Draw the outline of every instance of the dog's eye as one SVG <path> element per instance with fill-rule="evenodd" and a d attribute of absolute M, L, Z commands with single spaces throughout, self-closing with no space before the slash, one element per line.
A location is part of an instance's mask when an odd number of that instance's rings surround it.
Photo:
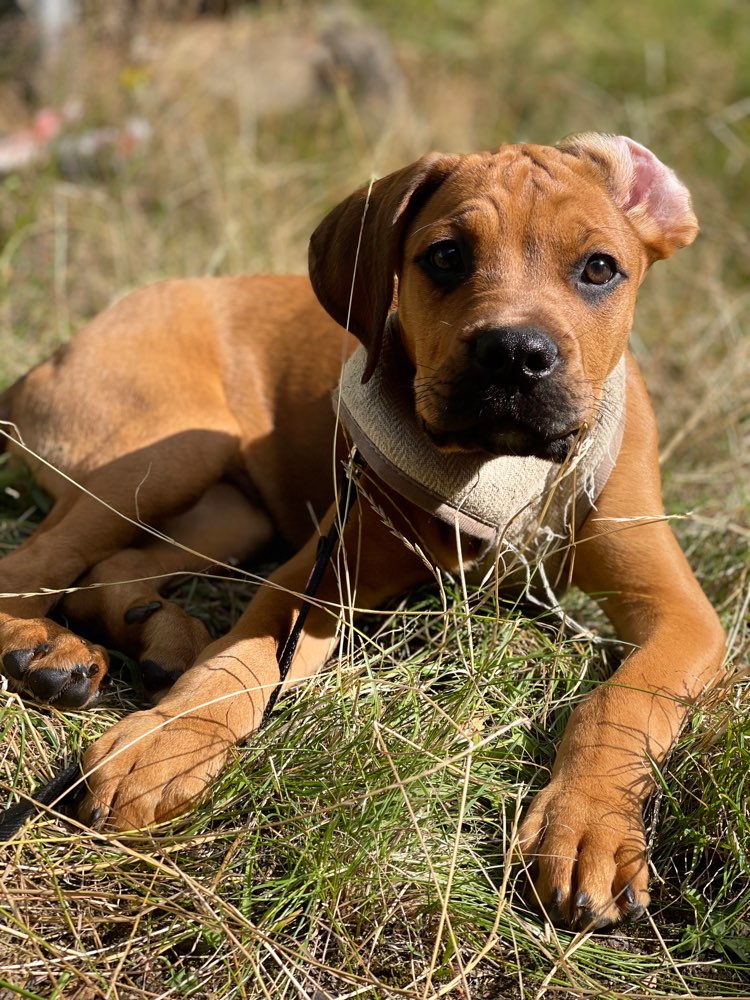
<path fill-rule="evenodd" d="M 580 279 L 585 283 L 600 286 L 609 283 L 618 273 L 616 264 L 613 258 L 607 255 L 601 254 L 593 254 L 586 262 Z"/>
<path fill-rule="evenodd" d="M 447 241 L 437 244 L 429 249 L 427 259 L 430 265 L 439 271 L 456 274 L 463 272 L 464 268 L 463 258 L 460 249 L 456 243 Z"/>
<path fill-rule="evenodd" d="M 431 246 L 418 261 L 428 276 L 439 286 L 447 290 L 459 284 L 467 276 L 467 268 L 466 259 L 461 246 L 456 241 L 448 240 L 443 240 Z"/>

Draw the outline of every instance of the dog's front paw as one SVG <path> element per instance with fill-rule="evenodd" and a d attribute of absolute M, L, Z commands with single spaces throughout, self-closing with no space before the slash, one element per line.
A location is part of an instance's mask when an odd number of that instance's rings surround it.
<path fill-rule="evenodd" d="M 89 708 L 96 704 L 107 681 L 108 659 L 106 651 L 100 646 L 87 642 L 68 630 L 47 619 L 14 619 L 0 623 L 0 672 L 6 677 L 10 689 L 43 704 L 50 704 L 62 709 L 74 709 Z"/>
<path fill-rule="evenodd" d="M 609 788 L 606 783 L 569 784 L 557 778 L 535 797 L 519 831 L 519 846 L 533 882 L 532 899 L 553 921 L 578 929 L 602 929 L 625 919 L 638 919 L 649 904 L 646 842 L 640 804 Z"/>
<path fill-rule="evenodd" d="M 119 722 L 93 745 L 84 755 L 83 768 L 88 790 L 78 810 L 81 820 L 97 829 L 130 830 L 141 829 L 179 815 L 197 802 L 223 766 L 231 741 L 221 727 L 207 719 L 189 715 L 175 716 L 157 708 L 132 714 Z"/>

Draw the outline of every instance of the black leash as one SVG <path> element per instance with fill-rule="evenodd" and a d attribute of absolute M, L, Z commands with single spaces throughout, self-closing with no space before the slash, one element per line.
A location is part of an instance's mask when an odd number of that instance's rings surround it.
<path fill-rule="evenodd" d="M 259 728 L 266 724 L 277 701 L 289 672 L 313 599 L 320 585 L 357 496 L 356 483 L 364 463 L 355 450 L 348 465 L 343 468 L 338 488 L 336 513 L 327 534 L 319 539 L 316 556 L 303 596 L 304 600 L 296 620 L 283 646 L 277 655 L 280 676 L 266 706 Z M 63 769 L 31 795 L 0 813 L 0 844 L 10 841 L 40 806 L 54 806 L 60 811 L 72 815 L 78 801 L 84 793 L 80 762 L 76 761 Z"/>
<path fill-rule="evenodd" d="M 315 561 L 304 592 L 305 599 L 295 622 L 281 650 L 277 655 L 279 666 L 280 678 L 270 696 L 259 727 L 265 725 L 278 699 L 287 676 L 312 603 L 310 599 L 316 594 L 332 556 L 334 548 L 346 523 L 357 494 L 356 483 L 364 464 L 355 449 L 352 455 L 350 463 L 342 469 L 337 494 L 337 505 L 336 514 L 326 535 L 319 538 Z"/>
<path fill-rule="evenodd" d="M 81 776 L 80 764 L 75 762 L 57 773 L 54 777 L 35 792 L 31 797 L 23 799 L 0 814 L 0 844 L 10 841 L 20 829 L 28 818 L 36 812 L 38 806 L 53 806 L 61 812 L 72 812 L 80 795 L 80 787 L 74 787 Z"/>

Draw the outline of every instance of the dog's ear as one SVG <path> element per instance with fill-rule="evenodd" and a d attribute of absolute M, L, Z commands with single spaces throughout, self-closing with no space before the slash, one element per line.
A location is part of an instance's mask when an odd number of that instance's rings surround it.
<path fill-rule="evenodd" d="M 600 170 L 615 202 L 623 210 L 646 247 L 651 262 L 668 257 L 677 250 L 692 243 L 698 232 L 698 224 L 692 209 L 689 192 L 671 169 L 663 164 L 651 151 L 628 137 L 588 133 L 567 137 L 558 146 L 562 151 L 590 159 Z"/>
<path fill-rule="evenodd" d="M 358 190 L 329 213 L 312 233 L 309 249 L 309 271 L 313 288 L 321 304 L 337 323 L 354 333 L 367 349 L 368 355 L 363 382 L 370 378 L 376 366 L 386 321 L 393 302 L 395 277 L 400 270 L 403 244 L 407 227 L 427 199 L 449 175 L 459 158 L 431 152 L 407 167 Z"/>

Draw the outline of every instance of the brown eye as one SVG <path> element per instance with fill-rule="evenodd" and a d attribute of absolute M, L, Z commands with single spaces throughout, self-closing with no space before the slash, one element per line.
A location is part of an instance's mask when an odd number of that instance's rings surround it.
<path fill-rule="evenodd" d="M 442 240 L 429 247 L 421 257 L 416 258 L 416 261 L 431 281 L 440 289 L 448 293 L 468 279 L 470 267 L 470 256 L 463 246 L 456 240 Z"/>
<path fill-rule="evenodd" d="M 463 260 L 461 252 L 457 244 L 452 242 L 447 241 L 435 245 L 430 250 L 428 254 L 428 260 L 430 265 L 438 271 L 456 274 L 462 272 L 464 268 Z"/>
<path fill-rule="evenodd" d="M 611 281 L 617 273 L 617 268 L 614 260 L 607 255 L 599 254 L 595 254 L 588 259 L 583 270 L 581 280 L 586 283 L 594 285 L 604 285 Z"/>

